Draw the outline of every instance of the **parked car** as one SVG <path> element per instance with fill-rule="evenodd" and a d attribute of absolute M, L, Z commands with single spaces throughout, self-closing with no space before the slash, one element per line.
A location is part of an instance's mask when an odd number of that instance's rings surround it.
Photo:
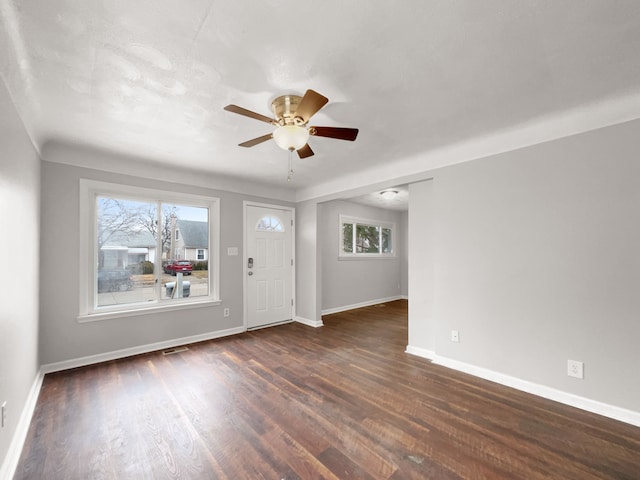
<path fill-rule="evenodd" d="M 178 260 L 168 263 L 164 267 L 164 272 L 170 274 L 174 276 L 179 272 L 183 273 L 185 275 L 191 275 L 193 268 L 192 264 L 188 261 L 184 260 Z"/>
<path fill-rule="evenodd" d="M 125 270 L 120 270 L 116 269 L 112 270 L 107 269 L 98 271 L 97 282 L 98 292 L 100 293 L 104 292 L 125 291 L 131 290 L 134 287 L 132 278 L 129 272 Z"/>

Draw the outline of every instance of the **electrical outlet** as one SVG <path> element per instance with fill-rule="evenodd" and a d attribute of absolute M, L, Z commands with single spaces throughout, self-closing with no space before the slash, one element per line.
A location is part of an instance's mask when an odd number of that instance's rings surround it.
<path fill-rule="evenodd" d="M 567 372 L 568 376 L 580 379 L 584 379 L 584 367 L 583 362 L 572 360 L 568 360 L 568 368 Z"/>
<path fill-rule="evenodd" d="M 451 341 L 454 342 L 459 342 L 459 334 L 458 330 L 452 330 L 451 333 Z"/>
<path fill-rule="evenodd" d="M 229 317 L 230 315 L 230 309 L 228 308 L 224 308 L 223 312 L 223 316 L 225 317 Z"/>
<path fill-rule="evenodd" d="M 1 412 L 0 413 L 0 427 L 4 427 L 6 423 L 7 407 L 7 402 L 5 401 L 1 404 L 0 408 Z"/>

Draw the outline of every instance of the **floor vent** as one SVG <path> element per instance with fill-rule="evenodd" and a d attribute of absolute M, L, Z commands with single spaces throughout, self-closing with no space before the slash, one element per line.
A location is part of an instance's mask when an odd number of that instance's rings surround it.
<path fill-rule="evenodd" d="M 188 350 L 188 348 L 186 347 L 175 347 L 177 348 L 173 348 L 165 350 L 162 353 L 164 356 L 178 353 L 183 352 Z"/>

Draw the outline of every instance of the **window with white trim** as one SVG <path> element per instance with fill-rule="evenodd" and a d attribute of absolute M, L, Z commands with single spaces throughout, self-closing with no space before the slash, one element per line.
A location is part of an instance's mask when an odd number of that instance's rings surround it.
<path fill-rule="evenodd" d="M 390 257 L 395 256 L 394 242 L 395 228 L 395 224 L 391 223 L 340 215 L 340 251 L 339 253 L 341 257 Z"/>
<path fill-rule="evenodd" d="M 174 308 L 187 304 L 218 301 L 219 255 L 219 199 L 87 180 L 81 180 L 81 249 L 80 318 L 88 319 L 106 314 L 116 317 L 118 313 L 161 308 Z M 180 220 L 188 220 L 199 240 L 209 253 L 208 270 L 196 270 L 190 262 L 181 260 L 173 243 L 178 236 L 175 223 Z M 204 257 L 205 248 L 196 253 Z"/>

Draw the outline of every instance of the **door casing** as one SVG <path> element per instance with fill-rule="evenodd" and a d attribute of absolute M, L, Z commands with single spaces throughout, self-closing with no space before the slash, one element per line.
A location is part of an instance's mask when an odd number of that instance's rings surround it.
<path fill-rule="evenodd" d="M 248 270 L 247 266 L 248 262 L 247 237 L 247 207 L 257 207 L 289 211 L 291 213 L 291 217 L 293 224 L 290 228 L 291 242 L 291 255 L 293 262 L 291 273 L 291 291 L 293 303 L 291 310 L 292 319 L 286 321 L 273 324 L 265 325 L 266 327 L 289 322 L 294 320 L 296 315 L 296 294 L 295 273 L 296 267 L 295 250 L 295 229 L 296 225 L 295 212 L 295 208 L 293 207 L 274 204 L 269 204 L 250 201 L 243 201 L 243 262 L 242 266 L 243 276 L 243 324 L 245 329 L 248 329 Z M 258 329 L 263 327 L 254 327 Z"/>

